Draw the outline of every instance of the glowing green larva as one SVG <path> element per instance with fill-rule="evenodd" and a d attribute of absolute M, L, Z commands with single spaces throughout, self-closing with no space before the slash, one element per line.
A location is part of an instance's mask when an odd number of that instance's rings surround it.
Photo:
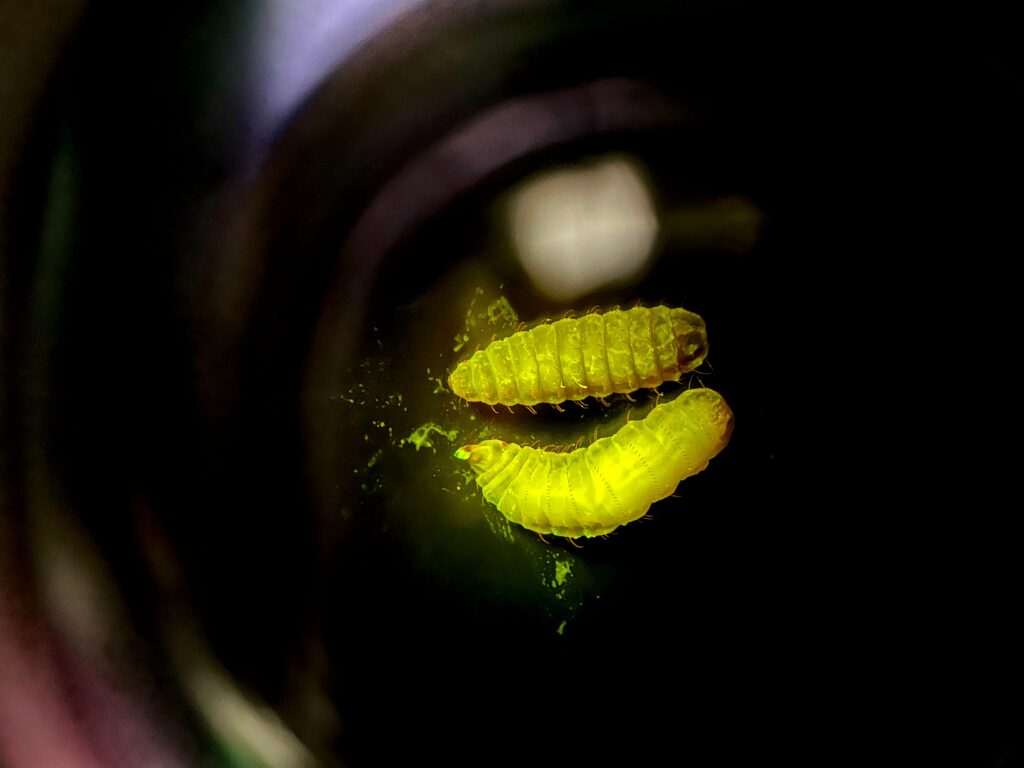
<path fill-rule="evenodd" d="M 685 309 L 658 307 L 608 311 L 537 326 L 493 342 L 458 365 L 449 378 L 449 388 L 457 395 L 467 400 L 506 405 L 552 403 L 631 392 L 642 387 L 656 387 L 698 367 L 706 356 L 708 347 L 705 324 L 700 316 Z"/>
<path fill-rule="evenodd" d="M 707 388 L 686 390 L 673 400 L 656 406 L 643 420 L 628 422 L 615 434 L 569 453 L 554 453 L 493 439 L 460 448 L 454 456 L 468 460 L 486 499 L 497 507 L 509 520 L 537 533 L 571 537 L 603 535 L 646 514 L 651 504 L 672 494 L 680 481 L 703 470 L 728 442 L 733 428 L 733 413 L 720 394 Z"/>

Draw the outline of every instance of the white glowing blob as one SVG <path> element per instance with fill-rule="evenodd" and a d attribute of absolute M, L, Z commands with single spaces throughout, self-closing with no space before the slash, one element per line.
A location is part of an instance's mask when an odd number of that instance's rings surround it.
<path fill-rule="evenodd" d="M 658 230 L 658 222 L 649 188 L 634 162 L 615 156 L 582 166 L 552 170 L 527 181 L 512 193 L 509 208 L 509 224 L 516 253 L 528 275 L 540 291 L 555 300 L 566 302 L 605 286 L 628 281 L 641 273 L 647 265 Z"/>

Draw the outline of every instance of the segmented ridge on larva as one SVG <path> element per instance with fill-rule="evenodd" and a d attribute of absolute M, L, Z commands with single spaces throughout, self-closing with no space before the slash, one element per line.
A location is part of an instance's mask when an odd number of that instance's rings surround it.
<path fill-rule="evenodd" d="M 553 453 L 499 440 L 487 440 L 457 449 L 455 457 L 468 460 L 486 499 L 510 520 L 534 532 L 576 538 L 602 535 L 643 516 L 653 503 L 672 494 L 681 480 L 698 473 L 727 445 L 733 429 L 733 413 L 720 394 L 708 388 L 685 390 L 677 398 L 654 407 L 644 419 L 627 423 L 615 434 L 569 453 Z"/>
<path fill-rule="evenodd" d="M 626 393 L 645 387 L 656 387 L 698 367 L 707 355 L 708 345 L 705 324 L 700 316 L 684 308 L 657 307 L 607 311 L 540 325 L 493 342 L 458 365 L 449 378 L 449 388 L 459 397 L 492 405 L 534 405 Z"/>

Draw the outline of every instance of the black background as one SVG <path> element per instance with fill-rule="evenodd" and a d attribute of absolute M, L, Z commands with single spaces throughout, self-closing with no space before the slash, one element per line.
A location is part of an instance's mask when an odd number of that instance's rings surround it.
<path fill-rule="evenodd" d="M 231 30 L 247 18 L 245 4 L 219 3 L 161 13 L 111 3 L 86 10 L 37 113 L 7 212 L 10 233 L 4 268 L 5 443 L 37 429 L 55 483 L 98 545 L 172 701 L 180 696 L 165 672 L 159 607 L 168 599 L 139 540 L 139 513 L 165 532 L 184 577 L 181 592 L 228 671 L 272 705 L 327 758 L 360 765 L 391 764 L 408 751 L 448 762 L 601 758 L 614 745 L 642 765 L 667 752 L 674 762 L 834 761 L 852 753 L 922 765 L 942 756 L 962 765 L 1008 766 L 1020 763 L 1019 543 L 1014 495 L 998 491 L 1012 475 L 1013 402 L 1000 373 L 1016 302 L 1003 260 L 1014 256 L 1001 225 L 1013 217 L 1009 107 L 1021 89 L 995 28 L 965 27 L 949 46 L 833 16 L 754 12 L 743 5 L 563 4 L 527 11 L 434 9 L 329 77 L 255 166 L 244 151 Z M 389 505 L 427 503 L 392 491 L 361 502 L 370 522 L 324 524 L 324 455 L 357 460 L 337 438 L 348 426 L 304 406 L 324 305 L 355 268 L 336 256 L 360 210 L 392 174 L 454 125 L 503 99 L 623 75 L 652 84 L 692 112 L 686 127 L 597 138 L 546 149 L 477 183 L 388 253 L 370 301 L 381 321 L 415 303 L 416 290 L 479 255 L 488 206 L 509 184 L 538 167 L 624 148 L 647 159 L 668 200 L 723 193 L 748 195 L 765 212 L 767 223 L 752 258 L 737 270 L 711 251 L 658 267 L 640 290 L 651 303 L 678 295 L 664 288 L 686 280 L 721 352 L 715 378 L 737 412 L 737 438 L 696 493 L 698 514 L 588 546 L 581 557 L 601 584 L 601 607 L 580 610 L 564 637 L 551 634 L 545 606 L 521 595 L 457 584 L 413 557 L 407 541 L 380 525 Z M 288 705 L 294 676 L 315 678 L 339 714 L 342 730 L 324 735 Z M 222 281 L 257 274 L 221 357 Z M 27 462 L 5 450 L 12 521 L 20 522 Z M 351 329 L 351 364 L 376 340 L 367 325 Z M 222 191 L 247 172 L 256 177 L 241 203 Z M 309 419 L 326 425 L 328 449 L 310 443 Z M 327 656 L 311 671 L 310 640 Z M 174 728 L 191 724 L 183 698 Z M 671 187 L 685 170 L 693 189 Z M 61 178 L 58 156 L 75 170 Z"/>

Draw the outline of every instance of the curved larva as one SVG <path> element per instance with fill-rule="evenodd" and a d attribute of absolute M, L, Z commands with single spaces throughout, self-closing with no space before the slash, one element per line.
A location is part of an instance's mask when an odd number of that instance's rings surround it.
<path fill-rule="evenodd" d="M 554 453 L 493 439 L 460 448 L 454 456 L 469 460 L 485 498 L 510 520 L 538 533 L 571 537 L 603 535 L 644 515 L 652 503 L 671 495 L 680 481 L 703 470 L 728 442 L 733 428 L 733 413 L 720 394 L 705 388 L 686 390 L 675 399 L 655 407 L 643 420 L 629 422 L 616 433 L 570 453 Z"/>
<path fill-rule="evenodd" d="M 537 326 L 493 342 L 458 365 L 449 378 L 449 387 L 457 395 L 467 400 L 506 405 L 552 403 L 631 392 L 641 387 L 656 387 L 698 367 L 705 358 L 708 347 L 705 325 L 701 316 L 684 309 L 659 307 L 609 311 Z"/>

